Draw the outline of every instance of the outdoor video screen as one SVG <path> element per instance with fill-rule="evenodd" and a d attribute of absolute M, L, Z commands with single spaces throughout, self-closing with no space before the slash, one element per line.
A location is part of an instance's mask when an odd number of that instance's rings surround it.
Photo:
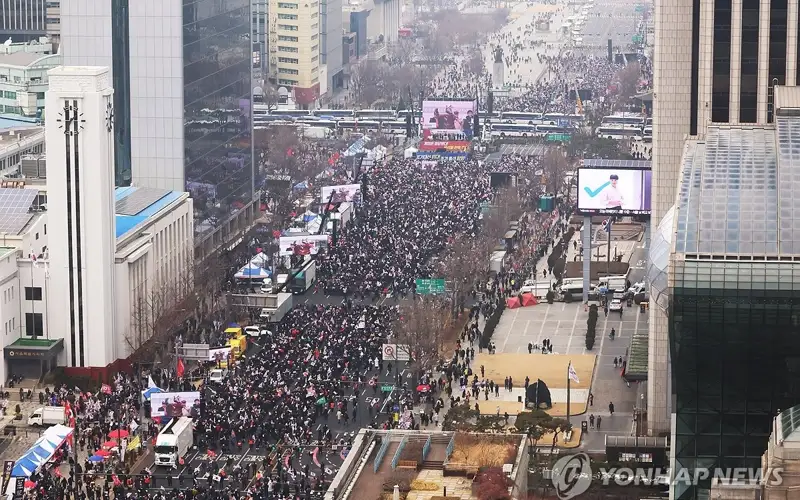
<path fill-rule="evenodd" d="M 651 214 L 651 191 L 652 171 L 640 169 L 608 168 L 578 168 L 578 212 L 582 214 L 613 215 L 632 215 Z"/>
<path fill-rule="evenodd" d="M 201 404 L 200 399 L 200 392 L 173 392 L 152 394 L 151 399 L 151 415 L 154 417 L 167 417 L 169 418 L 185 416 L 194 418 L 199 416 L 200 408 Z"/>
<path fill-rule="evenodd" d="M 361 186 L 360 184 L 353 184 L 349 185 L 326 186 L 321 188 L 321 201 L 325 203 L 331 202 L 329 203 L 353 202 L 357 197 L 360 192 Z"/>
<path fill-rule="evenodd" d="M 422 110 L 422 126 L 423 130 L 435 131 L 437 133 L 460 132 L 466 135 L 469 140 L 473 134 L 474 117 L 477 111 L 477 101 L 464 101 L 438 100 L 436 101 L 423 101 Z"/>

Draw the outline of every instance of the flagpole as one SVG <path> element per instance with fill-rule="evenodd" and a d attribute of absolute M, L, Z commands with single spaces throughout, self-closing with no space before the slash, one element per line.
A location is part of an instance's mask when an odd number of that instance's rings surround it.
<path fill-rule="evenodd" d="M 570 376 L 571 360 L 568 365 L 567 382 L 567 390 L 566 397 L 567 395 L 566 406 L 566 420 L 568 424 L 570 421 L 570 388 L 571 378 Z"/>

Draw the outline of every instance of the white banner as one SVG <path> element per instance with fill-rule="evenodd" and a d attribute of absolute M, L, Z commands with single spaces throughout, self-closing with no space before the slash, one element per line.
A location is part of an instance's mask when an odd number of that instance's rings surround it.
<path fill-rule="evenodd" d="M 328 235 L 321 235 L 285 236 L 279 237 L 279 256 L 317 254 L 321 246 L 326 246 L 328 241 Z"/>
<path fill-rule="evenodd" d="M 209 349 L 209 356 L 208 360 L 216 362 L 219 361 L 223 361 L 227 360 L 230 354 L 231 347 L 222 347 L 218 348 Z"/>
<path fill-rule="evenodd" d="M 352 184 L 350 185 L 345 185 L 327 186 L 321 188 L 321 203 L 328 203 L 353 202 L 360 192 L 361 186 L 360 184 Z"/>
<path fill-rule="evenodd" d="M 402 344 L 382 344 L 382 356 L 384 361 L 410 361 L 410 349 L 408 345 Z"/>

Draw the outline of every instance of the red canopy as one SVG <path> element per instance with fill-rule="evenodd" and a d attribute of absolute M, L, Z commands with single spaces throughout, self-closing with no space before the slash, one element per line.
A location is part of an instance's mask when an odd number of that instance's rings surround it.
<path fill-rule="evenodd" d="M 111 439 L 119 439 L 127 437 L 129 434 L 127 430 L 121 429 L 116 429 L 109 432 L 108 437 Z"/>
<path fill-rule="evenodd" d="M 530 293 L 524 293 L 522 294 L 521 295 L 521 302 L 522 306 L 530 306 L 535 305 L 538 303 L 535 297 Z"/>
<path fill-rule="evenodd" d="M 518 297 L 511 297 L 507 299 L 507 308 L 511 309 L 520 307 L 521 306 L 520 301 Z"/>

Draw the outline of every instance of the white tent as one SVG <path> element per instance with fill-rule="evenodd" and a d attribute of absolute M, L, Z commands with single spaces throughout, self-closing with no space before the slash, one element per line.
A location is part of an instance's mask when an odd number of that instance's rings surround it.
<path fill-rule="evenodd" d="M 17 460 L 12 470 L 12 477 L 29 477 L 52 458 L 56 451 L 73 432 L 72 428 L 62 425 L 56 425 L 47 429 L 43 434 L 25 454 Z"/>
<path fill-rule="evenodd" d="M 241 269 L 235 274 L 235 278 L 240 279 L 262 279 L 270 277 L 270 273 L 265 269 L 259 266 L 252 263 L 250 263 Z"/>

